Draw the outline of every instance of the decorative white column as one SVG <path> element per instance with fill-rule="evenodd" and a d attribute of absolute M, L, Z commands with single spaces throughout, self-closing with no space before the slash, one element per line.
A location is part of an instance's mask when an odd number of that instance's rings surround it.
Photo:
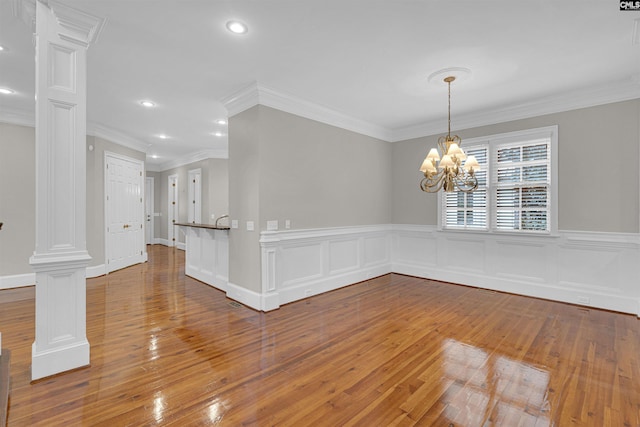
<path fill-rule="evenodd" d="M 30 263 L 36 274 L 36 322 L 35 341 L 32 348 L 32 380 L 90 364 L 90 346 L 86 336 L 86 267 L 91 259 L 86 249 L 86 58 L 88 45 L 95 39 L 103 24 L 103 20 L 51 0 L 32 1 L 23 1 L 23 9 L 35 9 L 36 83 L 36 245 Z"/>

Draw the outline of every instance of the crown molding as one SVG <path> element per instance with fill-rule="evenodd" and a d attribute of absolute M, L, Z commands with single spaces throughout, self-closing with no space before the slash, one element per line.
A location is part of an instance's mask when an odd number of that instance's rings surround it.
<path fill-rule="evenodd" d="M 258 86 L 256 81 L 247 86 L 221 99 L 220 101 L 227 110 L 228 117 L 230 117 L 240 113 L 260 103 Z"/>
<path fill-rule="evenodd" d="M 20 110 L 16 109 L 11 109 L 3 106 L 0 110 L 0 122 L 4 123 L 17 125 L 31 127 L 35 127 L 35 112 L 33 111 Z"/>
<path fill-rule="evenodd" d="M 229 118 L 258 104 L 265 106 L 337 127 L 386 141 L 390 140 L 393 135 L 389 129 L 361 120 L 312 102 L 259 84 L 255 82 L 242 89 L 222 99 L 221 103 L 227 108 Z"/>
<path fill-rule="evenodd" d="M 209 149 L 191 153 L 185 156 L 162 163 L 151 163 L 149 159 L 147 159 L 146 166 L 146 171 L 157 172 L 162 172 L 203 160 L 210 159 L 228 159 L 228 150 L 224 149 Z"/>
<path fill-rule="evenodd" d="M 87 135 L 96 136 L 125 147 L 145 153 L 147 152 L 149 145 L 146 143 L 115 130 L 100 124 L 88 122 L 87 125 Z"/>
<path fill-rule="evenodd" d="M 352 118 L 323 106 L 265 87 L 255 82 L 221 100 L 228 112 L 230 117 L 259 104 L 271 107 L 286 112 L 390 142 L 395 142 L 447 132 L 446 122 L 441 120 L 427 122 L 401 128 L 389 129 Z M 489 125 L 600 105 L 640 98 L 640 78 L 634 76 L 616 83 L 582 89 L 474 113 L 455 116 L 456 129 L 460 130 Z"/>
<path fill-rule="evenodd" d="M 540 98 L 526 102 L 465 115 L 457 115 L 455 119 L 456 131 L 489 125 L 551 114 L 640 98 L 640 80 L 635 76 L 615 84 L 609 84 L 596 87 L 568 92 L 548 97 Z M 447 132 L 446 122 L 442 120 L 437 122 L 433 121 L 416 125 L 393 130 L 393 137 L 389 142 L 394 142 L 417 138 Z"/>

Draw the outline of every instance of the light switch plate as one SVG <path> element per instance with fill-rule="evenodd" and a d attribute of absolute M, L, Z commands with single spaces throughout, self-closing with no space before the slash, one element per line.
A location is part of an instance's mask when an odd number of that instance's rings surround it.
<path fill-rule="evenodd" d="M 274 231 L 278 230 L 279 227 L 278 220 L 269 220 L 271 221 L 267 221 L 267 231 Z"/>
<path fill-rule="evenodd" d="M 231 228 L 236 229 L 238 229 L 239 225 L 238 220 L 232 220 L 231 223 Z"/>
<path fill-rule="evenodd" d="M 291 227 L 291 222 L 288 218 L 286 221 L 285 219 L 285 229 L 290 229 Z"/>
<path fill-rule="evenodd" d="M 247 221 L 246 224 L 246 230 L 249 231 L 254 231 L 254 221 Z"/>

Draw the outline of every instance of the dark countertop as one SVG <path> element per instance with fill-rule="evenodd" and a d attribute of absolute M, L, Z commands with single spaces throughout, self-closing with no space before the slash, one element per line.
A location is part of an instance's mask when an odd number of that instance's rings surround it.
<path fill-rule="evenodd" d="M 174 223 L 174 225 L 181 226 L 186 226 L 196 228 L 201 228 L 217 230 L 228 230 L 231 228 L 228 226 L 216 226 L 211 224 L 189 223 Z"/>

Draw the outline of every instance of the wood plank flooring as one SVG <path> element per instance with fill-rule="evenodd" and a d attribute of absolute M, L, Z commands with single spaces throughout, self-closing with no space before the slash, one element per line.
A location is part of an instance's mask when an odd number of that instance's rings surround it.
<path fill-rule="evenodd" d="M 31 345 L 34 340 L 34 288 L 0 291 L 0 327 L 4 346 L 12 350 L 9 427 L 35 426 L 423 426 L 640 426 L 640 319 L 632 316 L 392 274 L 284 306 L 270 313 L 259 313 L 226 299 L 223 293 L 184 275 L 184 252 L 160 246 L 151 246 L 150 262 L 87 281 L 87 332 L 91 347 L 91 366 L 30 383 Z"/>

